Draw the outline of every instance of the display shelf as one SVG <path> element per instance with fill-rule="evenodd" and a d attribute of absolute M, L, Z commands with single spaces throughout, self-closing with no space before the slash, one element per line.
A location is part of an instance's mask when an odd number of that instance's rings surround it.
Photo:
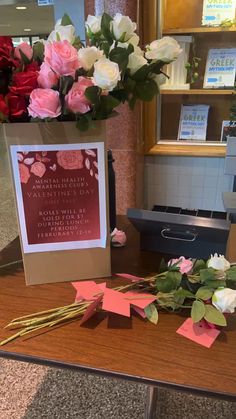
<path fill-rule="evenodd" d="M 161 155 L 184 156 L 208 157 L 225 157 L 226 151 L 226 144 L 218 144 L 210 145 L 202 143 L 198 145 L 189 143 L 185 144 L 177 144 L 177 142 L 171 142 L 173 143 L 168 142 L 167 144 L 160 143 L 156 144 L 150 149 L 145 153 L 148 155 Z"/>
<path fill-rule="evenodd" d="M 229 33 L 236 32 L 236 27 L 227 28 L 221 27 L 199 27 L 191 28 L 187 27 L 184 27 L 180 28 L 164 28 L 162 32 L 163 32 L 163 35 L 172 35 L 176 34 L 180 35 L 183 34 L 202 33 Z"/>
<path fill-rule="evenodd" d="M 231 89 L 181 89 L 177 90 L 165 89 L 160 89 L 160 93 L 164 95 L 231 95 L 236 94 L 236 91 Z"/>

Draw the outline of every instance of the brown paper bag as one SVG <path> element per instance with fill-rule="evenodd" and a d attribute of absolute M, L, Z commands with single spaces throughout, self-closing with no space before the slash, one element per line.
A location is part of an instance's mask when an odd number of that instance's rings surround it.
<path fill-rule="evenodd" d="M 15 177 L 12 172 L 12 179 L 15 189 L 15 194 L 19 228 L 26 282 L 27 285 L 68 281 L 74 281 L 111 276 L 110 257 L 109 208 L 108 201 L 107 172 L 106 139 L 105 123 L 99 121 L 94 128 L 82 134 L 76 127 L 75 122 L 65 122 L 4 124 L 3 132 L 8 149 L 11 162 L 12 171 L 16 171 L 12 164 L 12 146 L 33 146 L 29 148 L 42 150 L 44 145 L 63 145 L 91 143 L 102 143 L 104 147 L 105 177 L 105 198 L 106 216 L 103 221 L 103 214 L 100 214 L 100 218 L 106 225 L 106 238 L 104 247 L 100 247 L 60 250 L 47 250 L 50 245 L 50 240 L 48 245 L 44 243 L 44 250 L 25 252 L 22 234 L 22 222 L 16 190 Z M 24 169 L 23 181 L 27 183 L 29 175 L 35 178 L 40 186 L 41 179 L 45 179 L 44 171 L 46 166 L 50 176 L 57 167 L 61 170 L 65 169 L 62 162 L 58 160 L 58 164 L 51 164 L 48 157 L 53 154 L 41 151 L 36 155 L 36 159 L 29 158 L 33 155 L 22 152 L 18 153 Z M 91 155 L 83 156 L 83 167 L 84 173 L 94 179 L 96 168 L 96 161 L 91 168 Z M 42 224 L 36 216 L 32 228 L 33 234 L 48 236 L 47 232 L 39 233 Z M 98 234 L 81 227 L 79 231 L 83 234 Z M 48 201 L 53 209 L 50 213 L 57 214 L 53 201 Z M 87 145 L 80 153 L 90 152 Z M 55 232 L 50 234 L 59 234 L 55 227 L 49 228 Z M 84 191 L 89 194 L 89 190 L 81 187 L 79 192 Z M 90 218 L 90 225 L 92 231 L 97 226 L 92 224 Z M 30 212 L 29 202 L 35 202 L 28 200 L 27 212 Z M 47 214 L 44 210 L 37 214 Z M 60 198 L 56 201 L 60 206 Z M 79 197 L 81 203 L 84 197 Z M 34 215 L 34 209 L 32 204 L 32 212 Z M 27 235 L 31 234 L 27 229 Z M 67 234 L 79 234 L 70 232 Z M 71 174 L 76 172 L 70 170 Z M 75 197 L 73 202 L 77 202 Z M 73 216 L 68 215 L 68 219 Z M 69 170 L 64 172 L 68 174 Z M 51 225 L 55 224 L 54 220 Z M 59 240 L 58 238 L 52 240 Z"/>

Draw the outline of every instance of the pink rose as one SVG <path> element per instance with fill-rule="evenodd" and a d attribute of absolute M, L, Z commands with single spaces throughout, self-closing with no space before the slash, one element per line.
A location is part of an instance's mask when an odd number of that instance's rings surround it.
<path fill-rule="evenodd" d="M 46 171 L 46 167 L 44 163 L 40 162 L 34 162 L 36 163 L 32 164 L 31 169 L 31 173 L 32 173 L 36 176 L 42 178 Z"/>
<path fill-rule="evenodd" d="M 28 43 L 24 42 L 23 42 L 15 48 L 14 54 L 16 59 L 22 60 L 20 52 L 21 51 L 30 61 L 33 57 L 33 50 L 31 46 Z"/>
<path fill-rule="evenodd" d="M 60 166 L 65 169 L 69 170 L 82 169 L 83 167 L 83 158 L 82 154 L 80 150 L 72 150 L 70 151 L 58 151 L 56 155 L 57 155 L 57 161 Z"/>
<path fill-rule="evenodd" d="M 117 247 L 121 247 L 125 245 L 127 240 L 126 235 L 122 230 L 119 230 L 116 228 L 112 231 L 111 236 L 111 240 L 112 246 Z"/>
<path fill-rule="evenodd" d="M 51 88 L 56 85 L 57 85 L 59 77 L 58 76 L 51 68 L 48 64 L 44 62 L 41 66 L 40 69 L 37 81 L 38 81 L 38 83 L 39 87 L 44 88 Z"/>
<path fill-rule="evenodd" d="M 83 114 L 89 111 L 91 106 L 91 104 L 85 95 L 85 91 L 88 87 L 93 86 L 93 83 L 91 79 L 83 77 L 79 77 L 78 82 L 74 83 L 71 89 L 68 93 L 65 98 L 66 105 L 69 110 L 75 113 L 79 113 Z"/>
<path fill-rule="evenodd" d="M 184 273 L 186 274 L 190 272 L 193 266 L 193 262 L 189 259 L 185 259 L 184 255 L 179 258 L 177 259 L 171 259 L 168 263 L 168 265 L 169 267 L 173 265 L 178 263 L 179 270 L 183 275 Z"/>
<path fill-rule="evenodd" d="M 30 177 L 30 175 L 28 167 L 26 165 L 19 163 L 19 170 L 20 178 L 20 182 L 26 184 L 28 181 Z"/>
<path fill-rule="evenodd" d="M 78 51 L 66 40 L 60 41 L 49 43 L 49 42 L 45 44 L 45 61 L 57 75 L 62 76 L 70 75 L 73 76 L 75 75 L 75 71 L 81 66 L 78 57 Z"/>
<path fill-rule="evenodd" d="M 30 116 L 34 118 L 54 118 L 58 117 L 61 113 L 61 105 L 59 96 L 59 92 L 55 91 L 51 89 L 45 89 L 37 88 L 31 92 L 30 97 L 30 103 L 28 107 L 28 111 Z"/>

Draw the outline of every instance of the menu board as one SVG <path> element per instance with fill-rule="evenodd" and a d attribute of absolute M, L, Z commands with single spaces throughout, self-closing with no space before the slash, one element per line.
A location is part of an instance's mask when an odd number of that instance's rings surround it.
<path fill-rule="evenodd" d="M 206 64 L 205 74 L 203 88 L 215 88 L 234 87 L 236 70 L 236 48 L 230 48 L 226 49 L 209 49 L 208 56 Z"/>
<path fill-rule="evenodd" d="M 106 246 L 106 207 L 105 184 L 104 143 L 89 143 L 58 145 L 23 145 L 21 146 L 10 146 L 20 226 L 24 253 L 44 252 L 58 250 L 81 249 Z"/>
<path fill-rule="evenodd" d="M 232 20 L 235 18 L 236 0 L 204 0 L 203 6 L 202 21 L 202 25 L 215 26 L 219 26 L 222 22 L 223 21 L 227 19 Z"/>
<path fill-rule="evenodd" d="M 182 105 L 180 119 L 178 136 L 178 140 L 190 140 L 205 141 L 206 139 L 207 126 L 209 107 L 208 105 Z"/>

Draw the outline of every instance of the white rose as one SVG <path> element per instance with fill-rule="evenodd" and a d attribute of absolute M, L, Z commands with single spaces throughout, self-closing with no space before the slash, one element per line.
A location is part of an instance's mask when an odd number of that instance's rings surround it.
<path fill-rule="evenodd" d="M 179 55 L 182 51 L 177 41 L 173 38 L 167 36 L 161 39 L 153 41 L 150 45 L 147 46 L 147 50 L 145 54 L 145 57 L 150 60 L 159 60 L 164 62 L 169 63 L 175 60 Z"/>
<path fill-rule="evenodd" d="M 90 47 L 88 47 L 79 49 L 78 54 L 79 59 L 80 63 L 85 70 L 90 70 L 96 61 L 100 59 L 103 55 L 103 51 L 100 50 L 94 46 Z"/>
<path fill-rule="evenodd" d="M 126 42 L 117 42 L 117 43 L 114 41 L 110 48 L 110 51 L 116 47 L 124 48 L 127 49 L 129 47 L 130 41 Z M 134 51 L 135 53 L 143 56 L 144 55 L 144 51 L 142 51 L 140 47 L 133 45 L 134 49 Z"/>
<path fill-rule="evenodd" d="M 140 39 L 138 35 L 134 33 L 128 41 L 128 42 L 134 46 L 138 46 L 139 42 Z"/>
<path fill-rule="evenodd" d="M 212 303 L 217 309 L 223 313 L 234 313 L 236 305 L 236 290 L 233 290 L 229 288 L 218 288 L 214 293 L 212 299 Z"/>
<path fill-rule="evenodd" d="M 104 90 L 111 91 L 116 87 L 118 82 L 121 78 L 118 64 L 104 57 L 97 61 L 94 65 L 94 71 L 93 78 L 94 84 Z"/>
<path fill-rule="evenodd" d="M 61 18 L 56 24 L 54 29 L 50 34 L 48 38 L 49 43 L 50 42 L 54 42 L 59 40 L 62 41 L 66 40 L 72 44 L 73 44 L 74 41 L 76 36 L 75 29 L 73 25 L 69 25 L 63 26 L 61 24 Z"/>
<path fill-rule="evenodd" d="M 217 253 L 215 253 L 214 256 L 212 254 L 211 257 L 207 262 L 207 266 L 208 268 L 212 268 L 216 270 L 225 271 L 229 269 L 230 268 L 230 264 L 225 258 L 223 255 L 219 255 L 219 257 Z"/>
<path fill-rule="evenodd" d="M 129 55 L 129 59 L 127 67 L 128 68 L 130 69 L 131 76 L 132 75 L 143 66 L 146 64 L 147 64 L 147 60 L 141 55 L 134 52 Z"/>
<path fill-rule="evenodd" d="M 111 25 L 111 29 L 113 33 L 116 40 L 118 40 L 122 39 L 123 41 L 127 41 L 134 35 L 134 31 L 135 31 L 137 27 L 136 23 L 132 22 L 132 20 L 127 16 L 123 16 L 122 14 L 118 13 L 114 16 L 113 22 L 112 20 Z"/>
<path fill-rule="evenodd" d="M 85 25 L 88 31 L 89 30 L 94 34 L 95 34 L 101 31 L 101 21 L 102 17 L 100 16 L 96 16 L 88 15 L 87 20 L 85 23 Z"/>

